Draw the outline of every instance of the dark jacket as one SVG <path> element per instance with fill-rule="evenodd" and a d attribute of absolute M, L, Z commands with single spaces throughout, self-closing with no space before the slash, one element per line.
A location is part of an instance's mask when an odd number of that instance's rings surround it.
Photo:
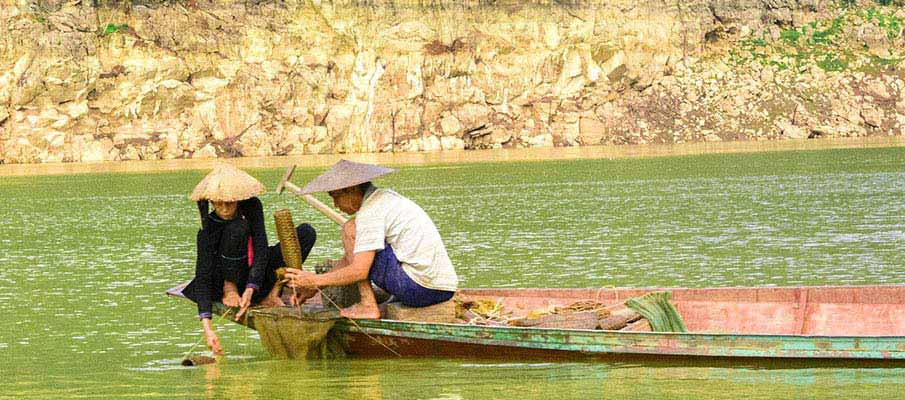
<path fill-rule="evenodd" d="M 211 317 L 212 302 L 221 300 L 224 274 L 220 252 L 220 242 L 223 231 L 228 222 L 221 219 L 214 212 L 208 213 L 208 201 L 199 201 L 198 206 L 202 216 L 202 229 L 198 231 L 196 238 L 197 252 L 196 260 L 195 277 L 183 291 L 184 295 L 197 303 L 200 318 Z M 237 203 L 237 218 L 243 217 L 248 226 L 248 235 L 251 239 L 254 254 L 245 288 L 250 287 L 260 292 L 264 282 L 268 260 L 268 244 L 266 234 L 262 204 L 256 196 Z M 240 295 L 244 288 L 240 288 Z"/>

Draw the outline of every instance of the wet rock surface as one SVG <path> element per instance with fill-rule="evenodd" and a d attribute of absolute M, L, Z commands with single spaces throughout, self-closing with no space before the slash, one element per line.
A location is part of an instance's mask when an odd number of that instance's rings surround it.
<path fill-rule="evenodd" d="M 199 1 L 92 2 L 73 0 L 14 1 L 0 5 L 0 163 L 103 161 L 401 151 L 782 139 L 902 134 L 905 112 L 903 104 L 905 44 L 902 5 L 879 6 L 874 2 L 858 2 L 843 10 L 834 3 L 810 0 L 654 2 L 614 1 L 536 3 L 510 2 L 405 2 L 291 1 L 230 3 Z"/>

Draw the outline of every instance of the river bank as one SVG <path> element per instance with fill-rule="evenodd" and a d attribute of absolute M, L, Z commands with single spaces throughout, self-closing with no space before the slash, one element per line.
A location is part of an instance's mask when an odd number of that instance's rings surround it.
<path fill-rule="evenodd" d="M 326 167 L 342 159 L 385 165 L 408 166 L 495 162 L 593 159 L 600 158 L 636 158 L 735 153 L 754 153 L 763 152 L 898 147 L 905 147 L 905 136 L 889 136 L 885 137 L 831 138 L 813 140 L 710 142 L 664 145 L 621 145 L 554 148 L 498 149 L 425 152 L 345 154 L 256 157 L 245 157 L 226 160 L 242 168 L 283 168 L 293 164 L 303 168 L 315 168 Z M 212 168 L 216 159 L 175 159 L 171 160 L 112 162 L 19 164 L 0 164 L 0 176 L 29 176 L 115 172 L 128 173 L 206 169 Z"/>

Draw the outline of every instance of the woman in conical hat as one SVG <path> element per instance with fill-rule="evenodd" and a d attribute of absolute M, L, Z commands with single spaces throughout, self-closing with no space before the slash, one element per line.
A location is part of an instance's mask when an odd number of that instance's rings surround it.
<path fill-rule="evenodd" d="M 197 252 L 195 278 L 183 291 L 184 295 L 198 304 L 198 313 L 209 348 L 216 353 L 222 352 L 218 338 L 211 325 L 212 303 L 218 301 L 229 307 L 241 307 L 236 317 L 237 321 L 252 304 L 275 306 L 282 305 L 278 290 L 274 289 L 277 278 L 275 270 L 284 266 L 279 244 L 268 247 L 262 204 L 257 196 L 264 192 L 264 187 L 257 179 L 227 163 L 218 163 L 213 170 L 201 180 L 190 195 L 190 199 L 197 202 L 202 218 L 202 228 L 197 235 Z M 316 238 L 315 230 L 308 223 L 297 226 L 297 234 L 302 250 L 302 261 L 306 258 L 313 246 Z M 209 203 L 213 203 L 214 211 L 209 213 Z"/>

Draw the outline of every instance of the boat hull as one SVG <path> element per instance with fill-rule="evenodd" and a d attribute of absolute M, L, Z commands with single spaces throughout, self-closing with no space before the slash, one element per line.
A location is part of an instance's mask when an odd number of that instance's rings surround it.
<path fill-rule="evenodd" d="M 536 329 L 528 328 L 468 326 L 448 324 L 426 324 L 379 320 L 375 321 L 338 322 L 331 333 L 340 336 L 348 354 L 365 357 L 385 357 L 397 355 L 414 357 L 425 356 L 497 358 L 607 359 L 612 360 L 675 361 L 679 359 L 698 362 L 756 364 L 760 361 L 781 365 L 788 361 L 810 360 L 821 363 L 836 362 L 871 361 L 871 364 L 895 364 L 905 367 L 905 337 L 837 337 L 786 335 L 755 335 L 676 333 Z"/>
<path fill-rule="evenodd" d="M 469 289 L 460 291 L 461 295 L 474 299 L 488 299 L 503 302 L 517 315 L 540 307 L 592 300 L 607 304 L 620 304 L 627 298 L 658 290 L 668 290 L 689 328 L 689 333 L 640 332 L 467 325 L 384 320 L 338 320 L 329 335 L 349 356 L 358 357 L 469 357 L 519 359 L 592 359 L 719 364 L 755 364 L 771 366 L 789 366 L 803 362 L 810 364 L 905 366 L 905 285 L 763 288 L 661 289 Z M 218 303 L 217 310 L 228 315 L 230 311 Z M 167 293 L 180 296 L 178 286 Z"/>

